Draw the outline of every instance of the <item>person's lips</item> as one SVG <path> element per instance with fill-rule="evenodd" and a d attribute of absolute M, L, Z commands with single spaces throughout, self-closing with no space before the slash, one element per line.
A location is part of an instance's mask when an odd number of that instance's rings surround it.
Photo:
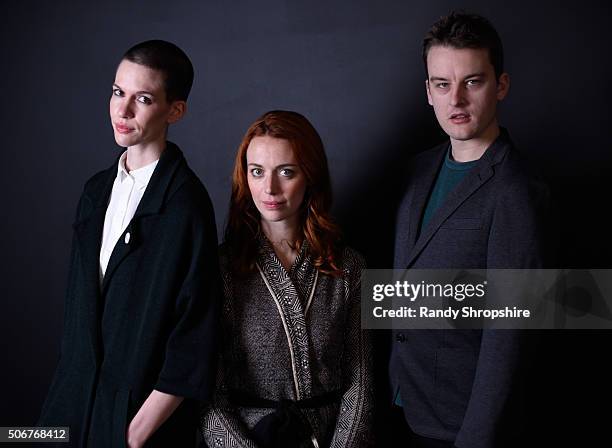
<path fill-rule="evenodd" d="M 459 113 L 455 113 L 450 115 L 449 118 L 450 121 L 455 124 L 461 124 L 468 123 L 471 119 L 470 115 L 466 113 L 460 112 Z"/>
<path fill-rule="evenodd" d="M 284 202 L 276 201 L 262 201 L 263 206 L 267 209 L 270 210 L 275 210 L 281 208 L 284 204 Z"/>
<path fill-rule="evenodd" d="M 134 129 L 134 128 L 118 123 L 115 123 L 115 128 L 118 133 L 123 134 L 127 134 L 135 130 Z"/>

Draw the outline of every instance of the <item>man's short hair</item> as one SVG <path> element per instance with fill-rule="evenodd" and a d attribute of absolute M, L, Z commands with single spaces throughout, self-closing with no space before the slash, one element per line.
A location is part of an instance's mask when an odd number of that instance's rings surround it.
<path fill-rule="evenodd" d="M 429 77 L 427 67 L 427 56 L 431 48 L 435 46 L 443 46 L 460 49 L 467 48 L 488 50 L 490 61 L 494 68 L 496 79 L 503 73 L 503 48 L 501 40 L 496 30 L 487 19 L 479 15 L 457 11 L 453 11 L 449 15 L 442 17 L 433 24 L 425 36 L 423 43 L 423 59 L 427 77 Z"/>
<path fill-rule="evenodd" d="M 188 57 L 179 47 L 172 43 L 161 40 L 149 40 L 135 45 L 128 50 L 124 55 L 122 59 L 154 69 L 163 73 L 164 77 L 164 86 L 167 102 L 178 100 L 186 101 L 190 92 L 193 83 L 194 73 L 193 65 Z"/>

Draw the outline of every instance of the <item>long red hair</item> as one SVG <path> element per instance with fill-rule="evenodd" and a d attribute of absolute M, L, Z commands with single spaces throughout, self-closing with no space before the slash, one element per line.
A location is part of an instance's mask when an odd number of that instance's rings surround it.
<path fill-rule="evenodd" d="M 225 232 L 225 241 L 229 248 L 233 270 L 238 273 L 246 273 L 254 270 L 257 251 L 257 237 L 261 234 L 260 215 L 253 201 L 248 184 L 246 155 L 249 144 L 254 137 L 263 135 L 288 140 L 292 147 L 299 166 L 305 176 L 307 184 L 306 191 L 300 213 L 301 239 L 296 242 L 298 251 L 307 240 L 310 255 L 316 268 L 321 272 L 335 276 L 343 274 L 336 264 L 338 256 L 341 232 L 329 215 L 332 202 L 332 191 L 327 159 L 321 138 L 310 122 L 301 114 L 289 111 L 269 111 L 259 118 L 249 127 L 238 148 L 232 178 L 232 193 L 230 203 L 228 223 Z"/>

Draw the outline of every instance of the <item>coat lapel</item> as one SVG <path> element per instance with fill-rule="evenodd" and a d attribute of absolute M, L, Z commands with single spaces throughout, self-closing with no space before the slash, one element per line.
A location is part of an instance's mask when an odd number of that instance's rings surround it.
<path fill-rule="evenodd" d="M 502 129 L 500 135 L 490 147 L 485 151 L 478 164 L 449 195 L 442 206 L 436 211 L 427 226 L 419 236 L 408 256 L 406 267 L 410 267 L 441 226 L 465 201 L 495 175 L 493 167 L 503 159 L 511 144 L 506 131 Z M 436 179 L 439 167 L 446 152 L 446 148 L 441 154 L 437 154 L 435 159 L 437 164 L 431 172 L 435 173 L 432 180 L 431 176 L 424 178 L 418 188 L 418 201 L 415 205 L 419 212 L 417 217 L 413 216 L 413 220 L 418 219 L 415 223 L 411 222 L 411 232 L 415 231 L 418 227 L 429 197 L 429 193 Z"/>
<path fill-rule="evenodd" d="M 110 257 L 101 288 L 103 297 L 116 270 L 130 253 L 137 248 L 140 241 L 139 221 L 142 217 L 160 213 L 167 196 L 169 187 L 171 182 L 184 159 L 181 152 L 176 145 L 168 142 L 166 148 L 163 152 L 141 200 L 132 219 L 117 242 Z M 100 248 L 98 245 L 98 253 Z"/>
<path fill-rule="evenodd" d="M 76 221 L 73 225 L 79 246 L 79 252 L 82 262 L 83 278 L 79 280 L 83 283 L 84 297 L 79 298 L 80 305 L 87 309 L 84 314 L 89 321 L 86 326 L 90 332 L 90 341 L 97 360 L 100 355 L 99 339 L 101 308 L 99 257 L 106 208 L 116 174 L 116 164 L 105 172 L 100 182 L 87 190 L 84 195 L 83 216 L 78 216 Z"/>

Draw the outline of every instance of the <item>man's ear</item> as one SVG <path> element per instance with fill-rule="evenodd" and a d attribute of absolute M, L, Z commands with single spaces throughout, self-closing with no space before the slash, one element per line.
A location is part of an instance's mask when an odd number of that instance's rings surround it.
<path fill-rule="evenodd" d="M 177 100 L 172 102 L 170 106 L 171 108 L 170 113 L 167 120 L 168 124 L 174 123 L 181 119 L 185 115 L 187 107 L 186 101 L 181 100 Z"/>
<path fill-rule="evenodd" d="M 497 88 L 496 96 L 499 101 L 504 99 L 508 93 L 510 86 L 510 78 L 508 73 L 503 72 L 499 77 L 497 84 Z"/>
<path fill-rule="evenodd" d="M 433 103 L 430 91 L 430 85 L 428 80 L 425 80 L 426 90 L 428 102 L 429 105 L 433 106 Z"/>

